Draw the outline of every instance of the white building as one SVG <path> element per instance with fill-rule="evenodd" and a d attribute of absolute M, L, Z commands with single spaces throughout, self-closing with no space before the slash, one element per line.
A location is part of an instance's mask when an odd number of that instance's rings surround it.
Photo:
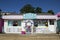
<path fill-rule="evenodd" d="M 46 14 L 43 13 L 39 14 L 35 13 L 37 14 L 33 13 L 25 13 L 25 14 L 13 15 L 15 14 L 11 15 L 7 14 L 9 15 L 3 15 L 2 17 L 4 20 L 4 32 L 7 33 L 17 33 L 19 34 L 23 31 L 27 33 L 25 34 L 31 33 L 29 34 L 40 33 L 45 33 L 43 34 L 48 33 L 56 33 L 57 21 L 58 17 L 57 19 L 57 15 L 53 15 L 45 13 Z"/>

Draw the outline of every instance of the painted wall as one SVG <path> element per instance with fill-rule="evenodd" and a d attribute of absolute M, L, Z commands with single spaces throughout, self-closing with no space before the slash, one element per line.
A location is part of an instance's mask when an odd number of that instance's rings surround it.
<path fill-rule="evenodd" d="M 8 26 L 8 20 L 4 20 L 4 32 L 7 33 L 21 33 L 21 31 L 27 31 L 23 28 L 25 28 L 24 25 L 25 25 L 23 21 L 21 22 L 21 26 Z M 48 27 L 44 26 L 40 26 L 36 27 L 36 32 L 34 33 L 56 33 L 56 29 L 57 25 L 56 22 L 58 21 L 54 20 L 54 25 L 50 25 L 49 20 L 48 21 Z M 34 27 L 33 25 L 32 29 L 33 27 Z M 33 29 L 32 30 L 33 33 Z"/>
<path fill-rule="evenodd" d="M 57 22 L 58 21 L 54 20 L 54 25 L 50 25 L 49 19 L 48 21 L 48 27 L 44 26 L 40 26 L 36 27 L 36 33 L 56 33 Z"/>
<path fill-rule="evenodd" d="M 2 29 L 4 25 L 4 20 L 0 18 L 0 31 L 1 33 L 3 29 Z"/>
<path fill-rule="evenodd" d="M 49 32 L 56 33 L 57 21 L 58 20 L 54 20 L 54 25 L 47 24 L 49 25 L 48 29 L 51 31 Z M 50 23 L 49 20 L 48 22 Z"/>
<path fill-rule="evenodd" d="M 22 29 L 22 27 L 20 26 L 8 26 L 8 20 L 4 20 L 4 32 L 7 33 L 21 33 Z"/>

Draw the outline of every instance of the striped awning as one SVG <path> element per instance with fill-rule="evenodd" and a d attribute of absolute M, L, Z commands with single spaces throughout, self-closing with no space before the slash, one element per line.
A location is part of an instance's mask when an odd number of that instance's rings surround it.
<path fill-rule="evenodd" d="M 57 19 L 57 16 L 55 15 L 37 15 L 37 19 Z"/>
<path fill-rule="evenodd" d="M 23 19 L 23 16 L 21 15 L 6 15 L 2 16 L 2 19 Z"/>

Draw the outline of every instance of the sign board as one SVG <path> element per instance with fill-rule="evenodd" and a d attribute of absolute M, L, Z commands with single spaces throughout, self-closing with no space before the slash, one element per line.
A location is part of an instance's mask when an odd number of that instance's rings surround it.
<path fill-rule="evenodd" d="M 23 18 L 26 19 L 36 19 L 36 14 L 32 13 L 27 13 L 23 15 Z"/>

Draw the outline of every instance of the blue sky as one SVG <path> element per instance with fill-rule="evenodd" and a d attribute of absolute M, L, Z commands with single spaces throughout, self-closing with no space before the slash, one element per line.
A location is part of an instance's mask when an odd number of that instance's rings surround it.
<path fill-rule="evenodd" d="M 29 4 L 30 4 L 34 7 L 41 7 L 43 10 L 43 12 L 47 12 L 47 11 L 52 9 L 55 13 L 56 13 L 60 12 L 60 0 L 0 0 L 0 9 L 2 9 L 2 11 L 7 12 L 15 12 L 19 13 L 19 11 L 24 5 Z"/>

